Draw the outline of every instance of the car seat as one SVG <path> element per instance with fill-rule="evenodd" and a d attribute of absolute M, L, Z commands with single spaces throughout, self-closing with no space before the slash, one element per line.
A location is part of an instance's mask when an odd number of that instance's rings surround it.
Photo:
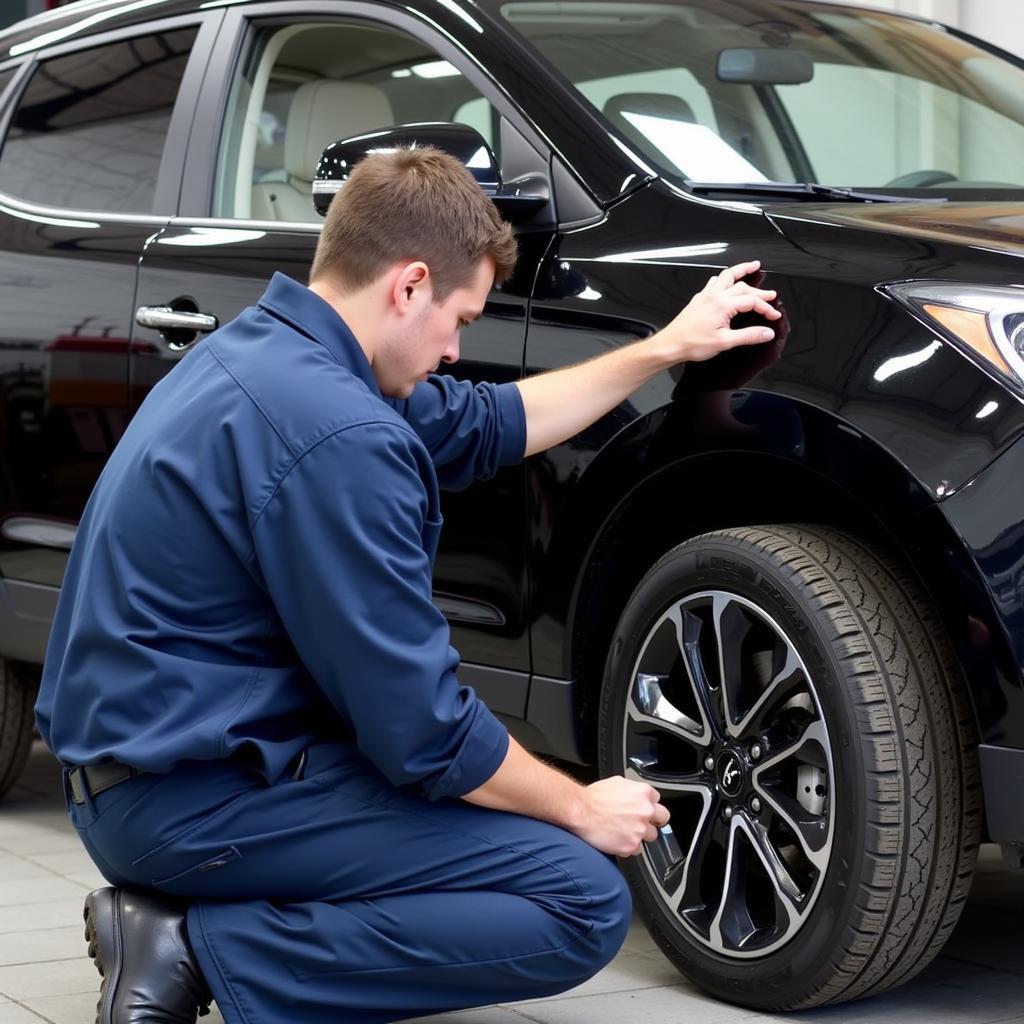
<path fill-rule="evenodd" d="M 311 184 L 322 150 L 332 142 L 393 124 L 393 113 L 386 95 L 377 87 L 365 84 L 324 79 L 302 84 L 296 91 L 289 109 L 284 140 L 284 161 L 287 181 L 258 183 L 253 186 L 251 215 L 254 219 L 305 222 L 320 219 L 313 206 Z"/>

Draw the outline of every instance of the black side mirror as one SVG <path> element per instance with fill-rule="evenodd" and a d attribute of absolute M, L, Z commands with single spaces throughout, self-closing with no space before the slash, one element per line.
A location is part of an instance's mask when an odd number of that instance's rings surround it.
<path fill-rule="evenodd" d="M 470 126 L 454 123 L 433 122 L 388 127 L 332 143 L 325 148 L 318 163 L 312 185 L 313 202 L 318 213 L 325 215 L 333 197 L 343 186 L 354 167 L 364 156 L 377 152 L 385 152 L 402 147 L 432 146 L 451 154 L 465 165 L 483 190 L 509 220 L 521 220 L 546 204 L 550 198 L 546 182 L 539 179 L 509 187 L 503 185 L 500 169 L 493 153 L 481 135 Z"/>

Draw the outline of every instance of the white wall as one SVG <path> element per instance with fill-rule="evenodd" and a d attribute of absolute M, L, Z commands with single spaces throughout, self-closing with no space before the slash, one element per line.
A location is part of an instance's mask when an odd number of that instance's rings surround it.
<path fill-rule="evenodd" d="M 982 39 L 990 41 L 1019 56 L 1024 58 L 1024 4 L 1019 0 L 863 0 L 864 6 L 874 6 L 935 19 L 962 29 Z M 837 0 L 860 5 L 860 0 Z"/>

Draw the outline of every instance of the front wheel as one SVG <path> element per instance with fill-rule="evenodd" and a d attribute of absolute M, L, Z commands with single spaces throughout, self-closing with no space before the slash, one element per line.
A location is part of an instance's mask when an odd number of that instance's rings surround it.
<path fill-rule="evenodd" d="M 935 956 L 960 914 L 976 857 L 981 815 L 977 765 L 969 718 L 947 642 L 912 580 L 849 535 L 818 527 L 774 526 L 732 529 L 695 538 L 669 552 L 643 578 L 622 615 L 610 649 L 600 704 L 599 743 L 602 774 L 622 774 L 657 787 L 672 816 L 657 840 L 622 865 L 651 935 L 683 973 L 718 997 L 761 1010 L 792 1010 L 874 994 L 911 978 Z"/>

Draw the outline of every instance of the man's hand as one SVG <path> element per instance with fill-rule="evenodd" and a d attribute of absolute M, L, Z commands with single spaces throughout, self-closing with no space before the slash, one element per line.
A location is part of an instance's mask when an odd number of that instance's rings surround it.
<path fill-rule="evenodd" d="M 667 326 L 651 336 L 581 364 L 519 380 L 527 424 L 526 456 L 542 451 L 569 438 L 615 407 L 650 379 L 684 361 L 701 361 L 738 346 L 766 343 L 775 338 L 775 330 L 761 326 L 732 329 L 732 318 L 749 313 L 773 322 L 786 333 L 781 311 L 772 305 L 776 291 L 757 288 L 742 279 L 754 274 L 758 284 L 763 278 L 758 260 L 731 266 L 709 280 L 707 284 Z"/>
<path fill-rule="evenodd" d="M 602 852 L 620 857 L 632 856 L 641 852 L 643 842 L 651 842 L 657 838 L 658 830 L 669 821 L 669 812 L 660 802 L 659 794 L 654 788 L 644 783 L 617 776 L 600 780 L 587 786 L 583 793 L 583 813 L 581 822 L 570 830 Z"/>
<path fill-rule="evenodd" d="M 613 777 L 585 786 L 535 758 L 510 737 L 508 751 L 502 764 L 487 782 L 462 797 L 474 805 L 522 814 L 555 824 L 573 833 L 602 852 L 623 857 L 639 854 L 643 842 L 656 840 L 658 831 L 669 819 L 669 812 L 661 805 L 658 792 L 646 783 Z"/>
<path fill-rule="evenodd" d="M 783 314 L 771 304 L 776 297 L 776 291 L 755 288 L 742 280 L 760 270 L 760 261 L 751 261 L 727 268 L 709 279 L 706 285 L 668 325 L 647 341 L 657 349 L 665 363 L 706 360 L 728 349 L 741 345 L 757 344 L 773 340 L 776 332 L 768 328 L 755 326 L 733 331 L 730 325 L 734 316 L 752 312 L 771 321 L 779 320 Z"/>

